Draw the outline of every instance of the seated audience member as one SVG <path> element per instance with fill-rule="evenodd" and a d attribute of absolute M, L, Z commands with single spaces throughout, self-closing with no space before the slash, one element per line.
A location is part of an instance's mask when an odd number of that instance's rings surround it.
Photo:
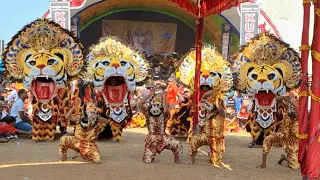
<path fill-rule="evenodd" d="M 17 134 L 15 133 L 26 134 L 31 134 L 31 131 L 27 131 L 19 130 L 15 128 L 14 127 L 15 122 L 15 118 L 11 116 L 7 116 L 3 118 L 4 123 L 0 124 L 0 142 L 8 142 L 9 137 L 15 135 Z"/>
<path fill-rule="evenodd" d="M 28 97 L 27 91 L 23 89 L 20 89 L 18 92 L 18 96 L 19 96 L 18 100 L 12 105 L 10 113 L 10 116 L 12 116 L 16 118 L 16 122 L 15 127 L 16 128 L 20 130 L 26 131 L 30 131 L 32 130 L 31 121 L 25 111 L 24 102 Z"/>
<path fill-rule="evenodd" d="M 16 88 L 16 83 L 11 83 L 11 91 L 7 97 L 5 98 L 7 102 L 11 104 L 15 102 L 19 97 L 17 92 L 16 90 L 17 86 Z"/>
<path fill-rule="evenodd" d="M 246 107 L 242 106 L 239 113 L 237 115 L 237 120 L 239 124 L 240 127 L 244 128 L 245 123 L 246 124 L 248 117 L 249 114 L 247 112 Z"/>
<path fill-rule="evenodd" d="M 2 119 L 6 116 L 8 115 L 7 110 L 7 104 L 3 101 L 0 100 L 0 118 Z"/>
<path fill-rule="evenodd" d="M 233 109 L 233 108 L 229 106 L 227 109 L 225 124 L 225 132 L 229 133 L 230 132 L 237 132 L 238 128 L 238 123 L 236 121 L 237 114 L 235 113 L 235 109 Z"/>

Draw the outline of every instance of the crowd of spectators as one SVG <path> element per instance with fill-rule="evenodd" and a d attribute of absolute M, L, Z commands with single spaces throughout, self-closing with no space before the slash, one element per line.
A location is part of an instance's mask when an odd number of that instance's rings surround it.
<path fill-rule="evenodd" d="M 32 128 L 30 119 L 27 113 L 28 107 L 28 99 L 29 95 L 27 90 L 23 89 L 17 89 L 16 82 L 7 81 L 3 81 L 0 87 L 0 111 L 1 115 L 0 126 L 0 142 L 8 142 L 12 138 L 18 138 L 17 134 L 24 134 L 31 135 Z"/>

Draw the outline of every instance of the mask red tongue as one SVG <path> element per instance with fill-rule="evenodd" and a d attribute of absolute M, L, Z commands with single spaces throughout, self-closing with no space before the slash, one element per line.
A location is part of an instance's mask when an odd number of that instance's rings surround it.
<path fill-rule="evenodd" d="M 50 100 L 52 99 L 56 89 L 56 85 L 55 85 L 54 81 L 48 82 L 41 82 L 37 80 L 34 80 L 32 84 L 32 91 L 35 96 L 36 96 L 38 100 Z"/>
<path fill-rule="evenodd" d="M 200 99 L 202 97 L 204 93 L 209 92 L 207 91 L 212 90 L 208 87 L 210 86 L 201 86 L 200 89 Z"/>
<path fill-rule="evenodd" d="M 104 94 L 108 101 L 108 103 L 122 103 L 124 99 L 127 92 L 127 88 L 126 84 L 122 84 L 118 86 L 113 86 L 105 85 L 102 93 Z"/>
<path fill-rule="evenodd" d="M 269 93 L 265 92 L 257 92 L 259 93 L 255 94 L 255 98 L 257 99 L 259 105 L 262 106 L 269 106 L 273 103 L 272 102 L 276 96 L 275 95 L 274 93 L 270 92 Z"/>

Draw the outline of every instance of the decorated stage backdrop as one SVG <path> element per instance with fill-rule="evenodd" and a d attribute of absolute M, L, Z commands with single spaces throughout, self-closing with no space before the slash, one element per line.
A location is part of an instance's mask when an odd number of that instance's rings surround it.
<path fill-rule="evenodd" d="M 146 52 L 148 56 L 155 54 L 172 53 L 175 48 L 177 25 L 172 23 L 166 23 L 144 22 L 139 21 L 111 20 L 103 20 L 102 25 L 102 37 L 109 36 L 116 36 L 120 38 L 126 42 L 130 44 L 137 50 L 141 53 Z"/>

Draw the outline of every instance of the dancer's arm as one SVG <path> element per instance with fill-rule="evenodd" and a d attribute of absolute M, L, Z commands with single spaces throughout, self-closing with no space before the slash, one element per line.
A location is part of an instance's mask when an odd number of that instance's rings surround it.
<path fill-rule="evenodd" d="M 136 104 L 140 107 L 145 103 L 145 101 L 153 95 L 155 94 L 155 90 L 153 89 L 151 90 L 150 90 L 149 94 L 142 99 Z"/>
<path fill-rule="evenodd" d="M 216 106 L 220 116 L 223 117 L 225 117 L 226 116 L 225 111 L 224 101 L 220 99 L 219 98 L 216 102 Z"/>
<path fill-rule="evenodd" d="M 65 117 L 66 119 L 72 121 L 76 121 L 80 119 L 80 117 L 79 116 L 75 116 L 71 117 L 72 114 L 77 107 L 81 102 L 81 100 L 77 100 L 75 103 L 70 109 L 67 113 Z"/>
<path fill-rule="evenodd" d="M 97 117 L 98 122 L 101 123 L 109 123 L 109 120 L 106 118 L 102 117 L 98 116 L 100 117 Z"/>
<path fill-rule="evenodd" d="M 203 100 L 207 99 L 207 97 L 214 95 L 214 91 L 212 90 L 209 91 L 203 94 L 201 99 Z"/>
<path fill-rule="evenodd" d="M 285 100 L 286 101 L 291 104 L 292 104 L 293 107 L 296 113 L 300 110 L 298 110 L 298 105 L 294 102 L 291 100 L 290 96 L 278 96 L 280 97 L 276 97 L 276 99 L 278 102 L 281 101 Z"/>
<path fill-rule="evenodd" d="M 163 92 L 162 97 L 163 101 L 163 105 L 164 113 L 167 114 L 168 112 L 169 106 L 166 99 L 166 94 L 167 93 Z"/>

